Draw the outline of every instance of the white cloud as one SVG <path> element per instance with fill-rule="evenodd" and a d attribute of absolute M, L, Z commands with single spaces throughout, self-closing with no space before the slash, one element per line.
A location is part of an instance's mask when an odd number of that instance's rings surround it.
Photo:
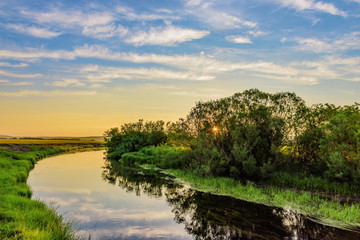
<path fill-rule="evenodd" d="M 60 28 L 64 31 L 74 30 L 86 36 L 102 39 L 108 38 L 116 36 L 120 37 L 125 35 L 128 30 L 124 27 L 120 25 L 116 25 L 115 22 L 117 18 L 114 12 L 110 11 L 104 11 L 90 12 L 86 13 L 82 11 L 76 10 L 72 10 L 64 11 L 59 9 L 55 9 L 48 12 L 40 12 L 20 11 L 24 16 L 36 22 L 36 23 L 48 26 L 52 26 L 55 28 Z M 56 34 L 58 35 L 61 33 L 54 33 L 47 31 L 46 33 L 45 29 L 31 29 L 31 33 L 28 28 L 23 28 L 22 31 L 33 34 L 37 34 L 37 36 L 50 37 Z"/>
<path fill-rule="evenodd" d="M 11 64 L 7 62 L 0 62 L 0 66 L 7 67 L 26 67 L 29 65 L 25 63 L 15 64 Z"/>
<path fill-rule="evenodd" d="M 237 16 L 232 15 L 223 10 L 219 10 L 218 6 L 214 6 L 213 2 L 209 1 L 194 0 L 186 1 L 186 13 L 192 15 L 196 17 L 201 21 L 209 25 L 213 28 L 217 30 L 227 30 L 241 28 L 245 27 L 252 28 L 256 27 L 257 23 L 252 21 L 248 21 L 244 20 Z"/>
<path fill-rule="evenodd" d="M 294 39 L 299 43 L 298 50 L 310 51 L 318 53 L 331 53 L 344 51 L 349 50 L 360 49 L 360 32 L 353 32 L 348 34 L 340 36 L 339 38 L 333 40 L 325 39 L 322 40 L 314 38 L 298 38 Z"/>
<path fill-rule="evenodd" d="M 252 44 L 253 43 L 249 36 L 233 35 L 229 36 L 228 37 L 227 35 L 226 40 L 233 43 L 239 43 L 243 44 L 244 43 L 248 43 Z"/>
<path fill-rule="evenodd" d="M 334 50 L 332 45 L 322 40 L 321 40 L 314 38 L 298 38 L 297 41 L 299 44 L 298 50 L 310 51 L 319 53 L 324 52 L 330 52 Z"/>
<path fill-rule="evenodd" d="M 248 31 L 248 34 L 255 37 L 266 35 L 268 34 L 262 31 Z"/>
<path fill-rule="evenodd" d="M 55 81 L 51 83 L 51 85 L 59 87 L 75 86 L 78 87 L 85 86 L 86 84 L 81 82 L 77 79 L 70 79 L 64 78 L 61 80 Z"/>
<path fill-rule="evenodd" d="M 104 86 L 101 84 L 92 84 L 88 87 L 91 88 L 100 88 Z"/>
<path fill-rule="evenodd" d="M 98 65 L 91 64 L 86 66 L 83 67 L 83 69 L 82 67 L 80 71 L 83 72 L 93 72 L 98 70 Z"/>
<path fill-rule="evenodd" d="M 305 62 L 280 65 L 273 62 L 263 61 L 248 62 L 246 61 L 233 62 L 227 61 L 221 61 L 205 54 L 187 55 L 171 55 L 145 54 L 114 52 L 105 47 L 97 45 L 86 45 L 76 48 L 72 51 L 55 52 L 32 49 L 31 52 L 22 51 L 16 52 L 6 51 L 5 56 L 28 57 L 32 57 L 55 58 L 64 57 L 64 59 L 74 59 L 79 57 L 90 58 L 95 58 L 136 63 L 154 63 L 179 69 L 176 71 L 158 68 L 107 68 L 96 65 L 87 65 L 78 70 L 82 74 L 81 78 L 86 80 L 86 82 L 96 84 L 112 81 L 118 79 L 138 79 L 146 80 L 150 79 L 159 80 L 169 79 L 174 80 L 211 80 L 218 76 L 223 72 L 241 71 L 254 76 L 256 75 L 278 80 L 306 84 L 315 84 L 321 79 L 341 79 L 351 81 L 357 81 L 356 76 L 359 76 L 360 70 L 359 59 L 355 58 L 343 59 L 327 59 L 322 62 Z M 303 42 L 303 47 L 310 49 L 311 45 L 305 45 L 310 43 L 314 45 L 312 41 L 307 40 Z M 322 41 L 318 42 L 317 49 L 321 49 Z M 355 47 L 355 45 L 349 43 L 345 46 Z M 0 58 L 4 53 L 0 51 Z M 328 46 L 322 47 L 325 51 Z M 348 39 L 348 37 L 344 37 L 341 39 Z"/>
<path fill-rule="evenodd" d="M 33 85 L 33 82 L 11 82 L 7 80 L 0 80 L 0 84 L 2 85 L 15 86 L 22 86 Z"/>
<path fill-rule="evenodd" d="M 333 4 L 320 1 L 310 0 L 277 0 L 280 4 L 286 7 L 294 8 L 299 11 L 310 10 L 315 10 L 325 12 L 334 15 L 339 15 L 345 17 L 348 15 L 343 11 L 335 7 Z"/>
<path fill-rule="evenodd" d="M 125 40 L 125 42 L 133 44 L 136 46 L 149 45 L 162 45 L 171 46 L 175 45 L 175 44 L 202 38 L 206 36 L 211 33 L 209 31 L 201 30 L 197 30 L 177 27 L 170 25 L 165 27 L 151 28 L 148 32 L 140 31 L 135 33 L 130 37 Z"/>
<path fill-rule="evenodd" d="M 0 75 L 9 76 L 9 77 L 24 78 L 34 78 L 42 76 L 41 74 L 22 74 L 12 73 L 1 70 L 0 71 Z"/>
<path fill-rule="evenodd" d="M 20 11 L 23 15 L 34 20 L 39 23 L 44 24 L 56 24 L 56 25 L 68 28 L 73 28 L 74 26 L 89 27 L 100 25 L 104 25 L 112 23 L 114 20 L 114 15 L 111 11 L 106 12 L 86 13 L 76 10 L 62 11 L 58 9 L 53 10 L 48 12 L 38 12 Z"/>
<path fill-rule="evenodd" d="M 95 95 L 96 93 L 96 91 L 48 91 L 28 90 L 20 90 L 22 91 L 12 92 L 0 92 L 0 96 L 7 97 L 18 97 L 37 96 L 54 97 L 57 96 L 86 96 Z"/>
<path fill-rule="evenodd" d="M 31 60 L 29 61 L 36 60 L 41 58 L 56 59 L 64 59 L 71 60 L 75 59 L 76 56 L 75 56 L 74 52 L 67 51 L 63 50 L 48 51 L 40 49 L 25 49 L 21 51 L 18 51 L 0 50 L 0 58 L 5 59 L 16 59 Z"/>
<path fill-rule="evenodd" d="M 31 26 L 31 27 L 26 26 L 18 24 L 8 24 L 7 27 L 16 31 L 22 33 L 36 37 L 43 38 L 51 38 L 59 36 L 59 35 L 63 33 L 60 32 L 54 32 L 44 28 L 39 28 Z"/>
<path fill-rule="evenodd" d="M 115 36 L 122 37 L 126 35 L 128 33 L 128 29 L 120 25 L 116 26 L 114 24 L 110 24 L 108 25 L 103 25 L 89 26 L 85 26 L 83 29 L 82 34 L 93 37 L 101 39 L 110 38 Z"/>
<path fill-rule="evenodd" d="M 172 12 L 173 11 L 171 11 L 167 9 L 159 9 L 156 11 L 160 12 L 165 13 L 170 15 L 158 14 L 152 14 L 142 13 L 140 14 L 135 12 L 132 8 L 124 7 L 118 7 L 114 10 L 116 10 L 116 12 L 122 14 L 122 15 L 126 20 L 133 21 L 145 21 L 164 20 L 178 20 L 181 18 L 178 16 L 174 16 Z"/>
<path fill-rule="evenodd" d="M 192 72 L 175 72 L 170 70 L 155 68 L 120 68 L 106 67 L 102 67 L 95 73 L 91 75 L 87 75 L 89 82 L 106 82 L 112 80 L 119 80 L 123 79 L 128 80 L 136 79 L 143 80 L 153 80 L 151 79 L 160 80 L 186 80 L 205 81 L 212 80 L 215 78 L 214 76 L 197 74 Z"/>

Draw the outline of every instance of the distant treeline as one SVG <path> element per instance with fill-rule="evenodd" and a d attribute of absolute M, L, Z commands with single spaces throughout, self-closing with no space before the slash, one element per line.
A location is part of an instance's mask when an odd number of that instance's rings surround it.
<path fill-rule="evenodd" d="M 131 163 L 137 162 L 144 163 L 154 163 L 164 168 L 178 168 L 190 170 L 198 174 L 208 176 L 230 177 L 235 179 L 271 182 L 285 186 L 297 184 L 294 179 L 313 179 L 309 188 L 321 188 L 322 180 L 345 184 L 344 186 L 360 186 L 360 106 L 356 103 L 350 106 L 336 106 L 332 104 L 319 104 L 307 106 L 302 98 L 298 97 L 295 93 L 285 92 L 270 94 L 253 88 L 226 98 L 204 102 L 198 102 L 191 110 L 187 117 L 176 122 L 152 121 L 145 122 L 141 120 L 135 123 L 127 123 L 118 128 L 112 128 L 104 133 L 109 158 Z M 319 181 L 319 186 L 315 186 L 314 181 Z"/>

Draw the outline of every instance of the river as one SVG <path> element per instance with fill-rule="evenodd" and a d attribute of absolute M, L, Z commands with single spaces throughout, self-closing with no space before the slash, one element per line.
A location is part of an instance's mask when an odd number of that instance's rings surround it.
<path fill-rule="evenodd" d="M 360 233 L 348 231 L 322 225 L 289 210 L 285 210 L 247 202 L 227 197 L 214 195 L 193 190 L 170 177 L 154 170 L 137 169 L 125 167 L 116 162 L 107 161 L 104 157 L 104 151 L 95 151 L 61 155 L 48 158 L 38 162 L 35 168 L 31 171 L 27 182 L 33 190 L 33 199 L 39 199 L 55 207 L 59 213 L 64 215 L 65 219 L 74 223 L 79 235 L 86 240 L 90 235 L 92 239 L 220 239 L 355 239 L 360 239 Z"/>

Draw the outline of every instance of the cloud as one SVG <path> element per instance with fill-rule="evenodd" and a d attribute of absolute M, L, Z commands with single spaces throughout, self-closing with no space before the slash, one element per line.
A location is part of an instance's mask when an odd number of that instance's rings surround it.
<path fill-rule="evenodd" d="M 192 72 L 177 72 L 169 70 L 162 69 L 156 68 L 121 68 L 105 67 L 101 67 L 97 72 L 87 76 L 89 82 L 106 82 L 112 80 L 123 80 L 121 79 L 130 80 L 134 79 L 143 80 L 186 80 L 205 81 L 212 80 L 215 78 L 214 76 L 197 74 Z"/>
<path fill-rule="evenodd" d="M 98 65 L 91 64 L 86 66 L 83 67 L 83 69 L 82 67 L 80 71 L 83 72 L 93 72 L 98 70 Z"/>
<path fill-rule="evenodd" d="M 201 30 L 197 30 L 185 28 L 176 27 L 176 26 L 169 25 L 165 27 L 161 27 L 151 28 L 148 32 L 140 31 L 135 33 L 130 37 L 124 40 L 125 42 L 133 44 L 136 46 L 149 45 L 158 45 L 173 46 L 176 44 L 184 42 L 202 38 L 210 34 L 210 31 Z"/>
<path fill-rule="evenodd" d="M 310 10 L 314 10 L 328 13 L 333 15 L 337 15 L 345 17 L 348 15 L 343 11 L 335 7 L 333 4 L 320 1 L 310 0 L 277 0 L 278 3 L 285 7 L 294 8 L 299 11 Z"/>
<path fill-rule="evenodd" d="M 303 51 L 309 51 L 319 53 L 331 53 L 344 51 L 349 50 L 356 50 L 360 49 L 360 32 L 351 32 L 353 33 L 346 34 L 341 36 L 336 39 L 331 40 L 327 39 L 307 38 L 295 38 L 295 40 L 299 45 L 296 49 Z"/>
<path fill-rule="evenodd" d="M 61 80 L 52 82 L 51 85 L 59 87 L 65 87 L 70 86 L 81 87 L 86 85 L 86 84 L 81 82 L 77 79 L 70 79 L 64 78 Z"/>
<path fill-rule="evenodd" d="M 251 39 L 249 39 L 251 38 L 247 36 L 235 35 L 230 35 L 232 36 L 228 36 L 227 35 L 226 40 L 233 43 L 248 43 L 252 44 L 253 43 Z"/>
<path fill-rule="evenodd" d="M 104 86 L 101 84 L 92 84 L 88 87 L 90 88 L 94 88 L 95 89 L 96 88 L 100 88 Z"/>
<path fill-rule="evenodd" d="M 268 34 L 262 31 L 248 31 L 248 34 L 255 37 L 266 35 Z"/>
<path fill-rule="evenodd" d="M 91 12 L 87 13 L 77 10 L 62 11 L 59 9 L 53 9 L 52 11 L 46 12 L 25 11 L 21 11 L 22 14 L 27 17 L 34 20 L 39 23 L 44 24 L 55 24 L 67 28 L 73 28 L 74 26 L 89 27 L 100 25 L 105 25 L 114 22 L 114 15 L 112 12 L 108 11 L 92 13 Z"/>
<path fill-rule="evenodd" d="M 18 24 L 8 24 L 7 27 L 16 31 L 22 33 L 36 37 L 41 38 L 51 38 L 59 36 L 59 35 L 63 33 L 59 32 L 54 32 L 44 28 L 30 27 Z"/>
<path fill-rule="evenodd" d="M 0 58 L 5 59 L 16 59 L 31 60 L 29 61 L 36 60 L 41 58 L 54 59 L 63 59 L 72 60 L 76 58 L 74 52 L 62 50 L 48 51 L 40 49 L 35 49 L 30 48 L 20 51 L 0 50 Z"/>
<path fill-rule="evenodd" d="M 74 30 L 86 36 L 101 39 L 103 39 L 117 36 L 122 38 L 127 32 L 129 30 L 121 25 L 116 25 L 115 22 L 117 18 L 113 11 L 90 12 L 86 12 L 75 10 L 62 11 L 61 9 L 53 9 L 53 10 L 46 12 L 21 11 L 21 14 L 27 18 L 39 24 L 62 29 L 64 31 Z M 62 34 L 48 31 L 45 29 L 41 29 L 31 28 L 33 29 L 16 27 L 20 30 L 29 34 L 40 37 L 52 37 Z"/>
<path fill-rule="evenodd" d="M 0 90 L 0 96 L 5 97 L 18 97 L 37 96 L 53 97 L 58 96 L 86 96 L 95 95 L 96 93 L 96 91 L 47 91 L 29 90 L 20 90 L 22 91 L 12 92 L 1 92 Z"/>
<path fill-rule="evenodd" d="M 97 45 L 86 45 L 76 48 L 72 51 L 55 52 L 33 49 L 29 52 L 23 51 L 15 52 L 7 51 L 6 55 L 21 57 L 28 56 L 35 57 L 35 55 L 45 58 L 53 58 L 64 57 L 64 59 L 75 59 L 80 57 L 89 58 L 94 58 L 118 61 L 130 62 L 139 64 L 146 63 L 154 63 L 178 69 L 177 71 L 159 68 L 111 68 L 101 67 L 97 65 L 87 65 L 78 70 L 82 74 L 81 78 L 86 80 L 86 82 L 94 84 L 108 82 L 119 79 L 160 80 L 168 79 L 175 80 L 196 80 L 200 81 L 213 80 L 223 72 L 241 71 L 247 74 L 261 76 L 265 78 L 275 79 L 300 84 L 312 84 L 316 83 L 321 79 L 341 79 L 351 81 L 357 81 L 354 75 L 356 75 L 356 69 L 360 69 L 359 64 L 348 65 L 335 64 L 333 60 L 327 60 L 322 63 L 294 63 L 282 65 L 267 61 L 231 61 L 220 61 L 211 56 L 203 54 L 191 55 L 173 55 L 145 54 L 114 52 L 105 47 Z M 326 45 L 322 46 L 321 40 L 317 47 L 313 47 L 312 51 L 319 49 L 328 50 L 329 46 Z M 305 40 L 302 46 L 311 49 L 307 44 L 315 44 L 311 41 Z M 350 62 L 359 60 L 353 59 L 343 59 L 341 61 L 345 61 Z M 332 42 L 334 42 L 346 39 L 350 38 L 345 36 Z M 354 44 L 348 43 L 344 45 L 356 48 Z M 0 57 L 5 53 L 0 51 Z M 347 70 L 350 74 L 345 74 Z"/>
<path fill-rule="evenodd" d="M 143 13 L 139 14 L 135 12 L 132 8 L 126 7 L 118 7 L 114 10 L 116 10 L 116 12 L 122 15 L 122 17 L 129 21 L 146 21 L 165 20 L 178 20 L 182 19 L 178 16 L 171 15 L 173 14 L 171 10 L 165 9 L 159 9 L 156 11 L 169 14 L 169 15 L 160 14 L 156 14 L 150 13 L 152 14 Z"/>
<path fill-rule="evenodd" d="M 228 13 L 224 10 L 219 10 L 218 6 L 214 6 L 213 2 L 209 1 L 195 0 L 188 0 L 185 4 L 186 7 L 185 12 L 196 17 L 201 21 L 209 25 L 216 30 L 228 30 L 242 28 L 244 27 L 249 28 L 253 28 L 257 26 L 257 23 L 252 21 L 248 21 L 241 19 L 241 18 Z"/>
<path fill-rule="evenodd" d="M 20 86 L 33 85 L 33 82 L 11 82 L 7 80 L 0 80 L 0 84 L 2 85 L 15 86 Z"/>
<path fill-rule="evenodd" d="M 9 77 L 24 78 L 34 78 L 42 76 L 41 74 L 20 74 L 12 73 L 1 70 L 0 71 L 0 75 L 9 76 Z"/>
<path fill-rule="evenodd" d="M 121 37 L 125 36 L 128 32 L 128 29 L 120 25 L 116 26 L 113 24 L 109 24 L 111 25 L 105 25 L 89 26 L 85 26 L 83 29 L 82 34 L 88 36 L 90 36 L 96 38 L 103 39 L 110 38 L 116 36 Z"/>
<path fill-rule="evenodd" d="M 16 67 L 14 68 L 19 67 L 27 67 L 28 65 L 27 63 L 13 64 L 11 64 L 7 62 L 0 62 L 0 66 L 7 67 Z"/>
<path fill-rule="evenodd" d="M 317 52 L 315 53 L 327 52 L 331 52 L 334 50 L 332 45 L 322 40 L 321 40 L 314 38 L 297 38 L 297 42 L 299 43 L 299 47 L 298 48 L 299 50 Z"/>

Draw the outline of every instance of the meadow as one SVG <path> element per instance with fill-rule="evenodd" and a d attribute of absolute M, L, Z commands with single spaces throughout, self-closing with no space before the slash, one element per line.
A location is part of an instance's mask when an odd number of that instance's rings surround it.
<path fill-rule="evenodd" d="M 50 156 L 67 152 L 81 151 L 102 148 L 102 142 L 92 141 L 64 140 L 15 139 L 0 139 L 0 239 L 78 239 L 73 228 L 72 223 L 66 222 L 61 215 L 57 214 L 55 209 L 38 200 L 31 200 L 32 192 L 26 181 L 31 170 L 40 159 Z"/>

